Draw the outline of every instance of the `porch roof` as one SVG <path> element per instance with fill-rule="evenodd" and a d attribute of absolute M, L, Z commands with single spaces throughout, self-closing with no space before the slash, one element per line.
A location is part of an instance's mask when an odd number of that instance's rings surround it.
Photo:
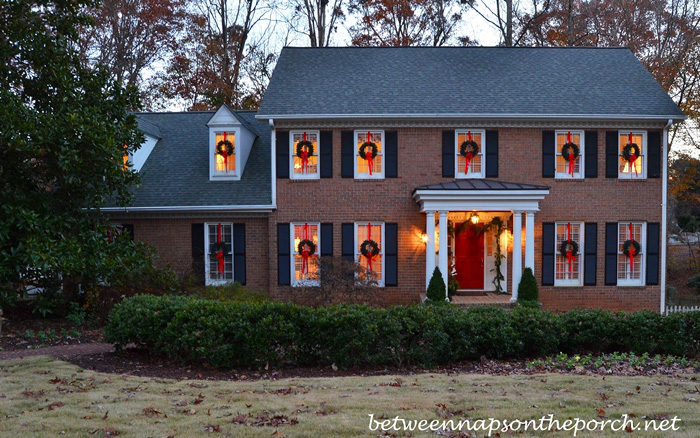
<path fill-rule="evenodd" d="M 413 192 L 420 190 L 549 190 L 550 187 L 546 186 L 520 183 L 516 183 L 482 179 L 460 179 L 451 182 L 420 186 L 415 188 Z"/>

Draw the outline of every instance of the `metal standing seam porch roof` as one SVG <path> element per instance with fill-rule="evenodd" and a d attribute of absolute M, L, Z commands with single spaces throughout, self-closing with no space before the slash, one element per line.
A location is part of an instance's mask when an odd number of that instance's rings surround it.
<path fill-rule="evenodd" d="M 664 90 L 629 49 L 577 47 L 553 48 L 449 47 L 305 48 L 286 47 L 282 50 L 256 119 L 372 118 L 447 118 L 454 117 L 487 118 L 634 119 L 683 120 L 685 116 Z"/>
<path fill-rule="evenodd" d="M 413 198 L 421 207 L 421 211 L 436 211 L 440 210 L 453 211 L 535 211 L 539 210 L 539 201 L 543 200 L 549 193 L 550 187 L 546 186 L 479 179 L 463 179 L 448 182 L 416 187 L 413 192 Z"/>

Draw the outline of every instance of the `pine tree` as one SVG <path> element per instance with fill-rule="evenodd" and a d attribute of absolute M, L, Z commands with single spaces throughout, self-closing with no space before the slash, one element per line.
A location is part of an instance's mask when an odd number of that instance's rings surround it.
<path fill-rule="evenodd" d="M 446 294 L 446 289 L 445 284 L 440 270 L 437 266 L 433 272 L 431 279 L 428 286 L 426 295 L 428 299 L 433 302 L 440 302 L 445 300 Z"/>
<path fill-rule="evenodd" d="M 518 287 L 518 301 L 527 301 L 538 302 L 538 294 L 539 292 L 537 283 L 531 268 L 527 267 L 524 271 Z"/>

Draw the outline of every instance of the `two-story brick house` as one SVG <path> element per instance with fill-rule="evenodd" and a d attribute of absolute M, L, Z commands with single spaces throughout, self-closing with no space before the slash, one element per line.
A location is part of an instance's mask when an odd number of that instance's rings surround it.
<path fill-rule="evenodd" d="M 503 277 L 502 288 L 515 299 L 523 268 L 532 267 L 540 287 L 540 298 L 546 308 L 598 307 L 624 310 L 659 309 L 664 300 L 668 127 L 686 117 L 627 48 L 284 48 L 259 111 L 241 112 L 222 107 L 216 112 L 138 114 L 148 142 L 131 160 L 144 179 L 129 210 L 109 209 L 116 223 L 129 224 L 136 239 L 155 245 L 164 264 L 202 276 L 208 285 L 237 280 L 282 300 L 305 301 L 302 291 L 317 283 L 316 258 L 331 255 L 360 262 L 378 280 L 378 298 L 386 304 L 418 302 L 436 265 L 446 281 L 451 273 L 464 294 L 494 291 L 497 260 Z M 499 217 L 502 227 L 479 228 Z"/>

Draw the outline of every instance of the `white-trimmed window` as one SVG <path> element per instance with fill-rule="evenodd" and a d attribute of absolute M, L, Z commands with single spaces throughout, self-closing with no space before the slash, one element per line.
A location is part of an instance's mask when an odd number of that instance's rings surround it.
<path fill-rule="evenodd" d="M 584 239 L 582 234 L 583 226 L 583 222 L 556 222 L 555 251 L 556 251 L 555 266 L 555 286 L 582 286 L 582 276 Z M 570 260 L 567 256 L 561 254 L 562 245 L 569 240 L 569 231 L 570 233 L 570 239 L 578 245 L 578 251 L 575 257 Z"/>
<path fill-rule="evenodd" d="M 383 246 L 384 240 L 384 222 L 359 222 L 355 224 L 355 259 L 364 269 L 367 275 L 371 275 L 373 279 L 377 282 L 377 286 L 384 287 L 384 265 L 383 260 L 384 250 Z M 372 241 L 377 245 L 378 253 L 371 257 L 371 260 L 366 256 L 362 254 L 363 245 L 370 250 L 372 246 Z"/>
<path fill-rule="evenodd" d="M 320 243 L 320 224 L 316 222 L 292 223 L 290 236 L 291 236 L 292 270 L 292 286 L 315 286 L 319 285 L 319 267 Z M 308 251 L 308 256 L 306 256 L 300 251 L 300 245 L 302 250 Z M 313 246 L 308 244 L 306 241 L 312 242 Z M 313 254 L 309 254 L 311 249 L 313 249 Z"/>
<path fill-rule="evenodd" d="M 291 164 L 290 175 L 292 179 L 319 179 L 319 131 L 290 131 L 290 166 Z M 305 141 L 311 143 L 311 149 L 303 144 L 300 148 L 299 143 Z M 306 159 L 303 152 L 307 152 Z"/>
<path fill-rule="evenodd" d="M 618 151 L 619 155 L 618 178 L 624 179 L 641 178 L 646 178 L 646 169 L 647 131 L 619 131 L 619 146 Z M 630 143 L 630 135 L 631 133 L 632 144 L 636 144 L 639 150 L 639 155 L 634 154 L 636 151 L 634 147 L 630 148 L 635 157 L 634 162 L 628 161 L 624 156 L 625 147 Z"/>
<path fill-rule="evenodd" d="M 618 225 L 618 259 L 617 270 L 618 286 L 640 286 L 645 284 L 644 277 L 645 270 L 644 268 L 646 225 L 644 222 L 620 222 Z M 630 257 L 624 254 L 625 242 L 633 240 L 639 245 L 639 251 L 635 251 L 633 264 Z"/>
<path fill-rule="evenodd" d="M 555 178 L 568 179 L 583 178 L 584 174 L 584 131 L 564 130 L 566 131 L 556 131 L 555 135 L 556 137 L 555 161 L 556 165 L 555 174 Z M 574 161 L 573 170 L 573 177 L 571 173 L 570 163 L 562 152 L 563 147 L 569 142 L 569 137 L 571 142 L 578 147 L 579 154 Z"/>
<path fill-rule="evenodd" d="M 205 263 L 206 285 L 217 285 L 227 283 L 233 281 L 233 259 L 232 255 L 233 245 L 233 223 L 205 223 Z M 218 243 L 223 244 L 222 250 L 223 260 L 223 274 L 219 268 L 220 264 L 216 249 Z"/>
<path fill-rule="evenodd" d="M 456 130 L 455 135 L 455 151 L 456 155 L 455 166 L 455 172 L 456 178 L 483 178 L 485 169 L 485 155 L 484 151 L 485 139 L 485 130 L 462 129 L 464 130 Z M 463 144 L 470 141 L 470 137 L 473 142 L 477 144 L 478 152 L 476 155 L 473 154 L 473 149 L 465 145 L 465 153 L 472 152 L 472 156 L 470 157 L 468 167 L 467 166 L 467 157 L 461 153 Z"/>
<path fill-rule="evenodd" d="M 355 178 L 360 179 L 384 179 L 384 173 L 383 150 L 384 130 L 358 130 L 354 132 L 356 149 L 355 152 Z M 376 155 L 373 148 L 366 145 L 366 143 L 373 143 L 376 147 Z M 368 157 L 367 152 L 371 153 Z"/>
<path fill-rule="evenodd" d="M 211 131 L 210 138 L 210 176 L 212 180 L 233 180 L 239 178 L 238 172 L 239 162 L 237 139 L 241 136 L 238 129 L 221 130 Z M 227 146 L 230 142 L 230 148 Z"/>

